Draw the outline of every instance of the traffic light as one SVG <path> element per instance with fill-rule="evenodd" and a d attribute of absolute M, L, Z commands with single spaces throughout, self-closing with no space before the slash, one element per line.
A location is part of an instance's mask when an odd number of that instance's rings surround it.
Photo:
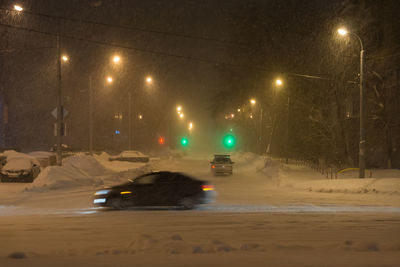
<path fill-rule="evenodd" d="M 181 138 L 180 142 L 183 147 L 185 147 L 189 145 L 189 141 L 188 138 L 184 137 L 182 138 Z"/>
<path fill-rule="evenodd" d="M 165 143 L 165 138 L 163 137 L 159 137 L 158 142 L 161 146 L 162 145 Z"/>
<path fill-rule="evenodd" d="M 225 135 L 223 139 L 223 143 L 224 147 L 228 149 L 233 149 L 231 148 L 235 147 L 236 143 L 236 139 L 233 135 L 229 134 L 227 135 Z"/>

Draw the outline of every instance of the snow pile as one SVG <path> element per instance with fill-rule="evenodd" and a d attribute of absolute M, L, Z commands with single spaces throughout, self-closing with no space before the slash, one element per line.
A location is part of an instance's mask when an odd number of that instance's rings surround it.
<path fill-rule="evenodd" d="M 248 152 L 234 152 L 231 154 L 231 159 L 235 164 L 236 166 L 240 167 L 241 170 L 251 171 L 252 172 L 259 171 L 263 170 L 265 165 L 266 159 L 265 157 L 254 153 Z"/>
<path fill-rule="evenodd" d="M 122 172 L 140 168 L 144 167 L 147 163 L 139 162 L 116 161 L 109 161 L 110 155 L 105 152 L 103 152 L 99 155 L 93 155 L 94 159 L 99 163 L 106 169 L 116 172 Z"/>
<path fill-rule="evenodd" d="M 101 155 L 92 157 L 84 154 L 79 154 L 63 159 L 63 166 L 52 166 L 44 169 L 34 181 L 31 187 L 26 189 L 30 191 L 38 191 L 70 188 L 82 186 L 95 186 L 97 187 L 102 185 L 106 186 L 113 185 L 124 182 L 128 179 L 132 179 L 145 173 L 152 171 L 151 165 L 142 163 L 118 162 L 108 162 L 108 154 L 102 153 Z"/>
<path fill-rule="evenodd" d="M 400 194 L 400 170 L 372 170 L 371 174 L 372 178 L 358 178 L 358 170 L 351 170 L 335 175 L 334 173 L 331 180 L 330 174 L 327 179 L 326 176 L 316 171 L 311 171 L 308 167 L 292 165 L 293 164 L 281 164 L 280 173 L 281 186 L 304 190 L 312 192 L 329 193 L 341 193 L 364 194 L 370 193 L 375 194 Z M 370 172 L 369 169 L 366 173 L 366 177 L 370 177 Z"/>
<path fill-rule="evenodd" d="M 107 170 L 93 157 L 88 155 L 82 154 L 77 154 L 77 155 L 69 157 L 63 159 L 63 165 L 70 165 L 87 173 L 92 176 L 98 176 L 107 174 Z"/>
<path fill-rule="evenodd" d="M 31 152 L 27 154 L 29 155 L 36 158 L 46 158 L 51 156 L 55 156 L 55 153 L 54 152 L 40 151 L 33 151 L 35 152 Z"/>
<path fill-rule="evenodd" d="M 91 185 L 97 186 L 104 184 L 100 176 L 108 173 L 93 157 L 84 155 L 77 155 L 75 156 L 69 157 L 63 160 L 63 166 L 52 166 L 44 169 L 34 181 L 33 186 L 29 189 L 32 191 L 41 191 L 44 189 L 59 189 Z"/>

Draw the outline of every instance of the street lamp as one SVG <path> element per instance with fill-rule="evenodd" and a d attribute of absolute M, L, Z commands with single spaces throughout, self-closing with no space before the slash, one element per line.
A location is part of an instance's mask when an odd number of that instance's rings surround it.
<path fill-rule="evenodd" d="M 63 55 L 62 58 L 63 61 L 66 62 L 69 60 L 69 57 L 65 55 Z"/>
<path fill-rule="evenodd" d="M 180 119 L 183 119 L 184 118 L 184 114 L 182 113 L 179 114 Z"/>
<path fill-rule="evenodd" d="M 282 86 L 283 85 L 283 81 L 280 79 L 276 79 L 275 83 L 277 87 L 278 86 Z"/>
<path fill-rule="evenodd" d="M 113 62 L 117 64 L 121 61 L 121 60 L 120 56 L 116 55 L 113 57 Z"/>
<path fill-rule="evenodd" d="M 365 101 L 365 94 L 363 85 L 364 81 L 363 66 L 364 53 L 364 49 L 362 41 L 360 37 L 356 34 L 348 31 L 344 28 L 341 28 L 337 31 L 339 35 L 344 36 L 348 34 L 355 36 L 358 40 L 360 44 L 360 78 L 359 82 L 360 96 L 360 127 L 359 150 L 359 178 L 365 178 L 365 168 L 366 164 L 365 163 L 366 143 L 365 122 L 366 118 Z"/>
<path fill-rule="evenodd" d="M 256 100 L 254 99 L 250 99 L 250 101 L 251 105 L 255 105 L 256 104 Z"/>
<path fill-rule="evenodd" d="M 152 77 L 148 76 L 147 78 L 146 76 L 146 82 L 147 84 L 151 84 L 152 82 Z"/>
<path fill-rule="evenodd" d="M 194 123 L 190 122 L 189 123 L 188 129 L 191 131 L 193 128 L 193 124 Z"/>
<path fill-rule="evenodd" d="M 109 84 L 111 84 L 113 82 L 113 78 L 110 76 L 109 75 L 106 79 Z"/>
<path fill-rule="evenodd" d="M 18 11 L 19 12 L 23 11 L 23 10 L 22 6 L 18 5 L 14 5 L 14 10 Z"/>

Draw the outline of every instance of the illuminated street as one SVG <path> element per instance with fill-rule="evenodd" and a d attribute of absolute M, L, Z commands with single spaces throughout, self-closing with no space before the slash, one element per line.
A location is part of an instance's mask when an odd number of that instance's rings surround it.
<path fill-rule="evenodd" d="M 275 266 L 292 266 L 299 261 L 310 266 L 397 266 L 400 251 L 398 235 L 400 228 L 399 194 L 354 194 L 310 192 L 283 186 L 289 180 L 280 175 L 280 186 L 276 182 L 279 176 L 271 176 L 272 167 L 261 172 L 256 170 L 263 160 L 248 160 L 238 158 L 237 171 L 233 176 L 210 176 L 206 156 L 194 156 L 188 158 L 163 160 L 154 164 L 159 167 L 187 172 L 201 178 L 206 178 L 214 183 L 218 192 L 217 203 L 200 207 L 193 211 L 159 208 L 151 209 L 135 208 L 122 211 L 114 211 L 95 208 L 91 205 L 93 187 L 79 187 L 75 189 L 42 190 L 21 192 L 28 186 L 21 184 L 3 184 L 0 213 L 1 249 L 3 257 L 14 252 L 24 252 L 27 258 L 19 260 L 8 258 L 0 259 L 1 266 L 25 266 L 31 264 L 43 266 L 61 266 L 94 264 L 105 267 L 117 261 L 120 266 L 129 266 L 133 260 L 143 266 L 202 266 L 212 263 L 221 266 L 239 266 L 250 263 L 260 265 L 266 260 Z M 323 182 L 329 182 L 321 174 L 305 171 L 309 175 L 313 175 Z M 296 174 L 295 170 L 286 174 Z"/>

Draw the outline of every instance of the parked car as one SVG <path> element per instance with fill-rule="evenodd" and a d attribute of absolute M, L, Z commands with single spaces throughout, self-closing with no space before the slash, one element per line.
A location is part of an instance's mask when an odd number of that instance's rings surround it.
<path fill-rule="evenodd" d="M 234 162 L 231 161 L 230 156 L 231 155 L 214 155 L 214 158 L 210 163 L 211 172 L 215 175 L 223 174 L 227 174 L 232 175 L 233 171 L 233 166 Z"/>
<path fill-rule="evenodd" d="M 35 178 L 39 175 L 40 171 L 40 164 L 36 159 L 28 157 L 12 157 L 7 159 L 6 163 L 1 170 L 0 175 L 1 182 L 33 182 Z"/>
<path fill-rule="evenodd" d="M 149 162 L 149 156 L 145 155 L 142 153 L 138 151 L 122 151 L 121 153 L 115 156 L 110 156 L 109 160 L 111 161 L 115 161 L 115 160 L 119 161 L 138 162 Z"/>
<path fill-rule="evenodd" d="M 214 186 L 205 181 L 201 181 L 181 173 L 173 172 L 152 172 L 138 177 L 123 184 L 111 187 L 107 187 L 97 191 L 93 201 L 94 205 L 105 207 L 109 207 L 113 209 L 120 209 L 137 206 L 177 206 L 186 209 L 191 209 L 200 204 L 204 204 L 212 202 L 215 196 Z"/>

